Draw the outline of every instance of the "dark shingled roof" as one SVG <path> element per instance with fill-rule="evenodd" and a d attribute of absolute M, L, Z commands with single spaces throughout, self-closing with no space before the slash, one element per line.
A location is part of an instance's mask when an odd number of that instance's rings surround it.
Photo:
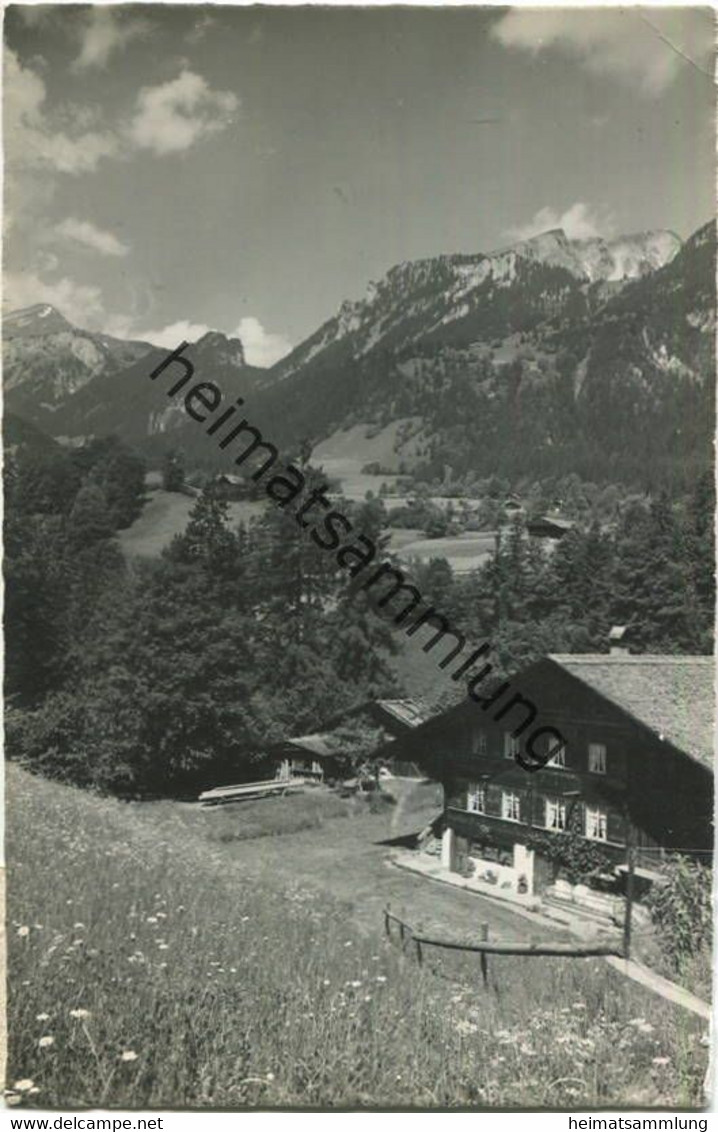
<path fill-rule="evenodd" d="M 572 654 L 550 654 L 549 659 L 626 711 L 665 740 L 712 769 L 714 761 L 715 723 L 714 658 L 704 656 Z"/>

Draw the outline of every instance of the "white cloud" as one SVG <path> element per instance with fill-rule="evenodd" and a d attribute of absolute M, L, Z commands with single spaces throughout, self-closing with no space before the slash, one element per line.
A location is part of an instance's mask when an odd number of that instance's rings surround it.
<path fill-rule="evenodd" d="M 73 64 L 73 69 L 80 70 L 94 67 L 101 68 L 106 66 L 111 55 L 123 48 L 134 39 L 146 33 L 150 27 L 148 21 L 140 18 L 123 18 L 115 8 L 94 6 L 80 26 L 80 52 Z"/>
<path fill-rule="evenodd" d="M 164 327 L 155 329 L 144 329 L 133 319 L 117 316 L 105 321 L 106 332 L 121 337 L 130 337 L 140 339 L 161 347 L 174 348 L 182 341 L 195 342 L 215 328 L 203 323 L 193 323 L 188 320 L 178 320 Z M 252 316 L 243 317 L 237 327 L 228 336 L 241 339 L 247 363 L 261 367 L 269 367 L 288 353 L 292 348 L 290 342 L 281 335 L 267 332 L 258 319 Z"/>
<path fill-rule="evenodd" d="M 81 328 L 101 325 L 105 316 L 101 293 L 99 287 L 80 284 L 67 276 L 52 282 L 47 282 L 32 272 L 5 273 L 4 290 L 4 304 L 10 309 L 20 308 L 39 303 L 47 303 L 53 305 L 71 322 Z"/>
<path fill-rule="evenodd" d="M 61 237 L 81 244 L 106 256 L 125 256 L 130 251 L 129 246 L 121 242 L 113 233 L 99 228 L 91 222 L 78 220 L 74 218 L 68 218 L 57 225 L 55 230 Z"/>
<path fill-rule="evenodd" d="M 231 91 L 212 91 L 204 78 L 184 68 L 177 78 L 157 86 L 143 88 L 138 95 L 136 112 L 128 128 L 128 136 L 132 145 L 162 155 L 185 150 L 201 137 L 216 133 L 227 127 L 239 105 L 239 98 Z"/>
<path fill-rule="evenodd" d="M 130 333 L 129 324 L 126 328 L 125 334 L 151 343 L 157 346 L 169 348 L 174 348 L 184 341 L 194 343 L 212 329 L 205 324 L 198 324 L 192 323 L 187 320 L 179 320 L 161 329 L 149 330 L 134 330 Z"/>
<path fill-rule="evenodd" d="M 44 110 L 46 91 L 44 81 L 35 71 L 22 65 L 14 52 L 8 50 L 5 57 L 4 72 L 5 112 L 5 139 L 7 170 L 11 175 L 22 169 L 47 168 L 70 174 L 93 171 L 103 157 L 115 155 L 118 150 L 118 139 L 110 133 L 92 130 L 71 134 L 53 127 Z"/>
<path fill-rule="evenodd" d="M 561 213 L 550 207 L 540 208 L 527 223 L 507 229 L 505 234 L 507 238 L 513 241 L 525 240 L 552 229 L 562 228 L 569 239 L 582 239 L 610 235 L 615 227 L 609 213 L 604 213 L 583 202 L 575 202 Z"/>
<path fill-rule="evenodd" d="M 173 81 L 140 90 L 133 115 L 126 122 L 118 121 L 111 130 L 88 128 L 97 119 L 93 109 L 73 104 L 60 108 L 51 117 L 45 110 L 46 90 L 44 81 L 31 67 L 23 66 L 14 52 L 7 50 L 4 69 L 6 172 L 11 176 L 19 170 L 44 168 L 67 174 L 92 172 L 103 158 L 126 158 L 140 148 L 162 155 L 186 150 L 197 141 L 227 128 L 239 104 L 239 98 L 231 91 L 213 91 L 202 76 L 185 69 Z"/>
<path fill-rule="evenodd" d="M 512 9 L 493 26 L 492 35 L 505 47 L 523 50 L 536 55 L 553 48 L 577 59 L 592 73 L 614 77 L 650 96 L 658 95 L 670 85 L 684 68 L 694 65 L 711 76 L 710 64 L 713 50 L 713 27 L 709 13 L 676 7 L 649 10 L 649 16 L 636 8 Z"/>
<path fill-rule="evenodd" d="M 264 367 L 271 366 L 289 353 L 292 347 L 289 341 L 281 335 L 266 331 L 259 320 L 251 315 L 242 319 L 232 335 L 240 338 L 244 348 L 246 360 L 249 364 Z"/>

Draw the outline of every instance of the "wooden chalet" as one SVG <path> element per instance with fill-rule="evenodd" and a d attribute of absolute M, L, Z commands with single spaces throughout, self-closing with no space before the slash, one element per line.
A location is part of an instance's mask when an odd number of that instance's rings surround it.
<path fill-rule="evenodd" d="M 528 522 L 526 526 L 527 534 L 533 538 L 556 541 L 562 539 L 576 524 L 572 521 L 556 515 L 543 515 Z"/>
<path fill-rule="evenodd" d="M 299 778 L 319 782 L 336 778 L 340 776 L 340 765 L 336 748 L 331 745 L 331 733 L 323 734 L 318 733 L 290 738 L 277 744 L 267 753 L 274 766 L 275 776 L 280 779 Z"/>
<path fill-rule="evenodd" d="M 500 708 L 501 699 L 487 712 L 469 699 L 425 723 L 396 744 L 444 786 L 444 810 L 434 829 L 441 842 L 441 862 L 444 869 L 480 878 L 522 894 L 539 895 L 564 876 L 559 848 L 571 839 L 603 848 L 602 886 L 619 892 L 629 845 L 635 848 L 636 875 L 646 886 L 655 876 L 654 867 L 666 851 L 677 850 L 709 863 L 713 835 L 714 661 L 702 656 L 634 655 L 619 650 L 611 654 L 551 655 L 517 673 L 505 698 L 517 691 L 537 705 L 542 726 L 554 726 L 567 740 L 545 767 L 530 774 L 514 761 L 519 741 L 511 732 L 524 718 L 519 706 L 497 723 L 490 717 Z"/>

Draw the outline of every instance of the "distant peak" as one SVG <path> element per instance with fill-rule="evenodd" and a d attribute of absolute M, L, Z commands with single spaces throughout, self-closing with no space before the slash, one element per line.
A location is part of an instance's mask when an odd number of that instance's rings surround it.
<path fill-rule="evenodd" d="M 3 321 L 5 337 L 31 337 L 68 331 L 72 331 L 76 329 L 52 304 L 35 304 L 28 307 L 13 311 L 5 315 Z"/>
<path fill-rule="evenodd" d="M 236 365 L 242 365 L 246 364 L 243 344 L 239 338 L 229 336 L 220 331 L 210 330 L 197 340 L 196 347 L 200 350 L 209 350 L 222 355 L 230 363 Z"/>

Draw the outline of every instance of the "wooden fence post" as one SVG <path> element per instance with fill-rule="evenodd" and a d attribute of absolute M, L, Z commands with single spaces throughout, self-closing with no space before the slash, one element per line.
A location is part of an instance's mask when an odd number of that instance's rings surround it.
<path fill-rule="evenodd" d="M 623 950 L 625 959 L 629 961 L 631 954 L 632 916 L 634 883 L 635 853 L 633 845 L 630 840 L 627 849 L 627 867 L 624 924 L 623 937 Z"/>
<path fill-rule="evenodd" d="M 484 987 L 488 988 L 488 962 L 486 952 L 480 952 L 480 963 Z M 487 922 L 482 922 L 480 932 L 480 937 L 482 941 L 488 941 L 489 937 L 489 926 Z"/>

